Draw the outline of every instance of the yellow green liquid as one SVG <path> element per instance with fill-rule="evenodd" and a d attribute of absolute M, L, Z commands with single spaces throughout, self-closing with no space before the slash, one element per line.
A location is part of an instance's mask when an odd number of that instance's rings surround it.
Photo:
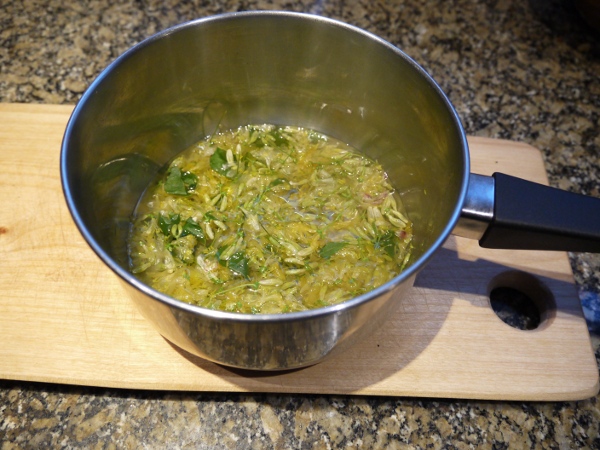
<path fill-rule="evenodd" d="M 317 308 L 345 301 L 376 288 L 399 274 L 409 259 L 412 225 L 402 210 L 399 199 L 381 166 L 347 145 L 316 132 L 301 128 L 261 125 L 244 127 L 212 136 L 181 153 L 146 191 L 139 203 L 132 222 L 128 246 L 132 272 L 150 286 L 179 300 L 212 309 L 251 314 L 283 313 Z"/>

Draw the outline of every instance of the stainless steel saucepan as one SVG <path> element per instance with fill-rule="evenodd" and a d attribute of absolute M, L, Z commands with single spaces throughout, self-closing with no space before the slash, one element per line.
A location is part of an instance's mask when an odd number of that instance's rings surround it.
<path fill-rule="evenodd" d="M 452 233 L 475 238 L 486 247 L 600 251 L 600 200 L 535 185 L 502 174 L 486 177 L 470 174 L 467 140 L 458 116 L 439 86 L 421 67 L 394 46 L 358 28 L 320 17 L 286 12 L 249 12 L 223 15 L 194 21 L 164 31 L 131 48 L 105 69 L 84 94 L 68 122 L 61 151 L 61 175 L 66 201 L 78 228 L 93 250 L 122 280 L 144 316 L 173 344 L 195 355 L 233 367 L 263 370 L 289 369 L 314 364 L 372 328 L 401 301 L 403 291 L 411 288 L 415 276 Z M 330 135 L 357 148 L 382 163 L 414 223 L 415 250 L 409 267 L 402 274 L 375 290 L 341 304 L 310 311 L 275 315 L 248 315 L 209 310 L 175 300 L 141 283 L 128 270 L 126 241 L 129 219 L 141 193 L 165 163 L 180 151 L 218 129 L 229 129 L 252 123 L 270 123 L 307 127 Z"/>

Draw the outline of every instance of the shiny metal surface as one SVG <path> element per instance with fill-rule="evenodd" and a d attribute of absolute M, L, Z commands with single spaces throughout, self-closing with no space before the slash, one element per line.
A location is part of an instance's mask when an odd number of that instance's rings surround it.
<path fill-rule="evenodd" d="M 264 370 L 288 369 L 313 364 L 371 329 L 401 302 L 402 292 L 411 286 L 415 275 L 447 237 L 457 222 L 467 187 L 469 164 L 466 138 L 454 109 L 434 81 L 414 62 L 395 47 L 359 29 L 321 17 L 283 12 L 234 13 L 203 19 L 166 30 L 134 47 L 116 60 L 92 84 L 75 109 L 66 129 L 61 152 L 61 174 L 66 201 L 77 226 L 93 250 L 124 282 L 143 315 L 170 341 L 192 354 L 234 367 Z M 243 315 L 209 310 L 179 302 L 142 284 L 128 272 L 126 241 L 129 218 L 141 193 L 160 168 L 188 145 L 213 132 L 250 123 L 275 123 L 314 128 L 354 146 L 382 163 L 415 225 L 415 251 L 409 267 L 402 274 L 376 290 L 342 304 L 306 312 L 275 315 Z"/>
<path fill-rule="evenodd" d="M 490 176 L 484 176 L 476 174 L 470 174 L 467 194 L 458 223 L 452 233 L 455 235 L 472 239 L 480 240 L 484 234 L 494 217 L 494 205 L 495 187 L 494 178 Z"/>

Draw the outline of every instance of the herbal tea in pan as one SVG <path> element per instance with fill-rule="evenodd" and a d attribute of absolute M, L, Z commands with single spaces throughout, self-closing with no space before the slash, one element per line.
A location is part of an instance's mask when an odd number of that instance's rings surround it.
<path fill-rule="evenodd" d="M 401 207 L 399 199 L 380 164 L 343 143 L 309 129 L 262 125 L 245 127 L 211 136 L 188 149 L 173 160 L 142 197 L 134 215 L 129 240 L 129 252 L 132 272 L 150 286 L 179 300 L 208 308 L 241 313 L 282 313 L 317 308 L 345 301 L 372 290 L 396 276 L 406 264 L 410 256 L 412 225 Z"/>

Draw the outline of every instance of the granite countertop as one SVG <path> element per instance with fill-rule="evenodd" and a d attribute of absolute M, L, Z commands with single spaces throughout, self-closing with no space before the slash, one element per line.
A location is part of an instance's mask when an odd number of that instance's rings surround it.
<path fill-rule="evenodd" d="M 113 1 L 69 2 L 54 0 L 5 2 L 0 10 L 0 102 L 75 103 L 90 82 L 112 60 L 129 47 L 160 30 L 180 22 L 217 13 L 249 9 L 284 9 L 322 14 L 360 26 L 399 46 L 432 74 L 457 108 L 468 134 L 522 141 L 542 150 L 551 185 L 573 191 L 600 197 L 600 35 L 585 24 L 570 1 L 466 0 L 451 2 L 439 0 L 358 1 L 330 0 L 210 1 Z M 328 396 L 146 392 L 42 384 L 0 380 L 0 449 L 53 447 L 118 448 L 413 448 L 599 448 L 600 409 L 597 397 L 578 402 L 534 403 Z M 572 266 L 597 355 L 600 330 L 600 255 L 571 255 Z"/>

